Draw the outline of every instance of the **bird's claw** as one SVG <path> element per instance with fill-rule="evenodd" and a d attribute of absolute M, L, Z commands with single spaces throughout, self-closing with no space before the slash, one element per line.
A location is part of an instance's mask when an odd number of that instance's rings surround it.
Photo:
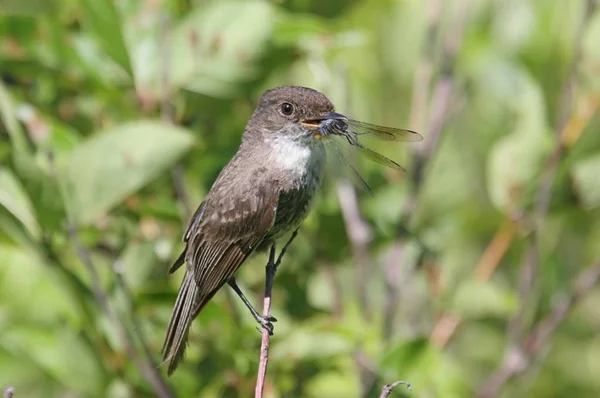
<path fill-rule="evenodd" d="M 269 315 L 270 316 L 263 317 L 265 316 L 259 316 L 257 320 L 260 325 L 269 332 L 269 335 L 272 336 L 274 335 L 274 326 L 271 322 L 275 322 L 278 320 L 274 317 Z"/>

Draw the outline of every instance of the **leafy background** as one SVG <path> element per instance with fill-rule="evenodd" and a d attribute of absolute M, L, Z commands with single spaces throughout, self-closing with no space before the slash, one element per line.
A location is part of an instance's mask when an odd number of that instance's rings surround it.
<path fill-rule="evenodd" d="M 217 1 L 185 0 L 1 0 L 0 11 L 0 386 L 14 385 L 17 397 L 251 396 L 254 387 L 260 340 L 253 320 L 225 288 L 194 323 L 187 361 L 167 380 L 159 353 L 181 274 L 168 278 L 165 272 L 182 247 L 180 239 L 190 214 L 239 144 L 241 133 L 263 89 L 285 84 L 309 85 L 326 93 L 342 112 L 369 122 L 418 130 L 426 138 L 422 143 L 378 148 L 407 166 L 406 175 L 359 161 L 359 168 L 373 190 L 373 197 L 341 180 L 330 179 L 275 279 L 273 313 L 278 317 L 269 366 L 266 395 L 286 397 L 377 397 L 382 385 L 401 378 L 412 383 L 413 392 L 395 389 L 394 396 L 433 397 L 597 397 L 600 393 L 600 290 L 594 286 L 600 276 L 600 16 L 594 0 L 365 0 Z M 257 256 L 241 269 L 239 277 L 253 301 L 262 302 L 265 256 Z"/>

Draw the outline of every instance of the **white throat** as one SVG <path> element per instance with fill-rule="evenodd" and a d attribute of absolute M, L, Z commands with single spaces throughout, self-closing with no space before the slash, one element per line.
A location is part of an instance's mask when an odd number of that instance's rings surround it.
<path fill-rule="evenodd" d="M 279 167 L 302 174 L 306 173 L 313 163 L 322 161 L 320 154 L 322 151 L 318 142 L 313 143 L 304 142 L 284 136 L 281 136 L 265 141 L 271 146 L 273 159 L 274 163 Z"/>

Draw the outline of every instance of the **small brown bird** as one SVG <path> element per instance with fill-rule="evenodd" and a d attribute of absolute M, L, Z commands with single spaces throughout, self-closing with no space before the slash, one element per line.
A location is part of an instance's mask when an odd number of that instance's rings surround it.
<path fill-rule="evenodd" d="M 306 216 L 323 177 L 326 158 L 325 146 L 330 137 L 342 137 L 374 161 L 396 169 L 403 169 L 397 163 L 363 146 L 361 140 L 366 136 L 389 141 L 417 141 L 422 137 L 411 131 L 376 126 L 352 120 L 334 112 L 334 105 L 320 92 L 304 87 L 286 86 L 268 90 L 262 96 L 258 106 L 246 127 L 239 150 L 221 172 L 191 220 L 184 236 L 185 248 L 168 273 L 173 273 L 186 262 L 186 272 L 176 300 L 163 348 L 164 360 L 169 362 L 168 375 L 172 374 L 183 357 L 191 322 L 220 288 L 227 282 L 241 298 L 259 324 L 272 334 L 274 318 L 261 316 L 245 297 L 237 285 L 234 276 L 238 268 L 253 252 L 265 249 L 288 232 L 296 228 Z"/>

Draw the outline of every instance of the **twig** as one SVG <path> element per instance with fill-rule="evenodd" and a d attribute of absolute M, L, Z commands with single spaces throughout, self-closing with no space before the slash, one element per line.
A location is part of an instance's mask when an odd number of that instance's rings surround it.
<path fill-rule="evenodd" d="M 572 147 L 579 139 L 585 129 L 600 107 L 600 95 L 596 95 L 592 94 L 579 100 L 571 117 L 567 125 L 561 135 L 561 141 L 565 147 Z"/>
<path fill-rule="evenodd" d="M 383 307 L 383 336 L 386 341 L 390 339 L 394 330 L 396 309 L 400 298 L 401 280 L 400 263 L 404 255 L 405 246 L 403 241 L 398 240 L 392 247 L 389 252 L 388 259 L 385 264 L 385 293 Z"/>
<path fill-rule="evenodd" d="M 79 258 L 86 268 L 90 276 L 94 296 L 105 314 L 117 330 L 118 335 L 128 354 L 132 359 L 140 372 L 144 377 L 152 386 L 159 397 L 164 398 L 170 398 L 174 396 L 170 389 L 158 372 L 156 367 L 151 361 L 140 358 L 134 348 L 134 338 L 122 322 L 111 306 L 108 298 L 105 292 L 100 285 L 100 279 L 90 254 L 80 241 L 76 228 L 69 220 L 67 227 L 67 232 Z"/>
<path fill-rule="evenodd" d="M 107 295 L 100 283 L 100 278 L 92 259 L 90 252 L 84 247 L 79 238 L 75 221 L 67 215 L 66 226 L 67 234 L 80 260 L 85 266 L 90 276 L 93 296 L 100 306 L 103 312 L 114 326 L 128 354 L 134 362 L 138 370 L 153 388 L 158 396 L 162 398 L 170 398 L 174 396 L 169 387 L 158 372 L 152 361 L 148 360 L 144 362 L 137 354 L 134 347 L 134 339 L 130 332 L 123 324 L 121 320 L 111 306 Z M 56 171 L 54 153 L 48 150 L 47 155 L 51 177 L 60 188 Z M 64 200 L 65 193 L 61 191 Z"/>
<path fill-rule="evenodd" d="M 526 258 L 520 271 L 519 280 L 519 292 L 520 304 L 529 302 L 537 275 L 539 264 L 539 245 L 540 235 L 543 230 L 546 217 L 549 209 L 552 189 L 564 148 L 564 144 L 561 139 L 563 132 L 567 126 L 572 112 L 572 100 L 578 74 L 578 66 L 580 62 L 584 35 L 596 5 L 596 0 L 587 0 L 582 21 L 578 27 L 574 40 L 574 53 L 562 92 L 554 130 L 555 149 L 549 157 L 543 170 L 540 183 L 534 205 L 533 218 L 534 225 L 529 244 L 526 250 Z M 516 315 L 509 323 L 508 329 L 509 345 L 521 339 L 524 328 L 524 318 L 525 306 L 522 305 Z"/>
<path fill-rule="evenodd" d="M 540 217 L 544 217 L 547 212 L 549 207 L 552 187 L 555 179 L 558 166 L 564 147 L 561 137 L 569 121 L 570 116 L 572 112 L 572 103 L 578 72 L 578 68 L 581 58 L 585 33 L 597 4 L 597 0 L 587 0 L 582 22 L 579 26 L 574 39 L 574 54 L 567 75 L 567 79 L 563 88 L 556 120 L 554 132 L 555 144 L 555 150 L 549 158 L 542 176 L 542 179 L 536 200 L 535 208 L 536 212 Z"/>
<path fill-rule="evenodd" d="M 14 392 L 14 388 L 10 386 L 4 389 L 4 398 L 13 398 Z"/>
<path fill-rule="evenodd" d="M 408 390 L 412 392 L 412 386 L 408 382 L 402 381 L 397 381 L 389 385 L 385 385 L 382 389 L 381 393 L 378 398 L 385 398 L 389 396 L 395 387 L 401 384 L 405 385 Z"/>
<path fill-rule="evenodd" d="M 354 355 L 354 359 L 359 375 L 361 388 L 360 393 L 360 397 L 366 397 L 378 381 L 380 372 L 378 368 L 376 363 L 360 348 Z"/>
<path fill-rule="evenodd" d="M 355 271 L 354 284 L 361 315 L 368 322 L 371 318 L 371 313 L 367 290 L 370 274 L 369 270 L 371 262 L 368 245 L 371 239 L 371 230 L 369 225 L 361 216 L 355 187 L 346 179 L 338 179 L 337 184 L 337 194 L 344 223 L 346 232 L 351 244 L 355 265 Z M 344 82 L 341 86 L 342 90 L 341 97 L 345 99 L 344 108 L 346 111 L 352 113 L 352 91 L 350 88 L 350 80 L 348 77 L 348 66 L 342 62 L 337 69 L 342 82 Z M 350 162 L 356 162 L 355 153 L 350 153 Z"/>
<path fill-rule="evenodd" d="M 469 1 L 465 1 L 461 3 L 458 17 L 449 31 L 443 44 L 442 67 L 441 75 L 434 87 L 433 96 L 431 100 L 430 119 L 426 135 L 426 140 L 420 150 L 416 151 L 414 166 L 410 176 L 412 185 L 400 221 L 400 229 L 409 224 L 411 220 L 417 212 L 417 199 L 422 185 L 425 170 L 437 147 L 441 134 L 443 126 L 446 122 L 454 88 L 453 64 L 462 44 L 466 22 L 470 10 Z M 413 103 L 411 113 L 414 113 L 412 121 L 418 124 L 424 119 L 427 97 L 414 91 L 428 88 L 432 73 L 434 60 L 433 54 L 438 36 L 443 4 L 440 0 L 430 0 L 428 7 L 429 11 L 427 36 L 428 44 L 426 51 L 420 63 L 421 71 L 416 74 L 413 90 Z M 398 256 L 390 256 L 390 260 L 386 262 L 386 276 L 387 290 L 383 312 L 383 318 L 387 321 L 383 330 L 384 340 L 389 340 L 393 333 L 396 305 L 400 292 L 400 276 L 396 269 L 402 262 L 404 242 L 403 233 L 394 249 Z"/>
<path fill-rule="evenodd" d="M 360 214 L 356 192 L 353 187 L 349 182 L 340 180 L 337 185 L 338 197 L 345 226 L 352 248 L 356 264 L 356 272 L 355 283 L 359 304 L 361 309 L 361 313 L 366 320 L 370 319 L 369 305 L 367 296 L 368 266 L 370 262 L 368 245 L 371 238 L 371 231 L 369 226 L 363 219 Z"/>
<path fill-rule="evenodd" d="M 143 361 L 137 354 L 134 347 L 134 338 L 122 322 L 111 306 L 107 295 L 100 284 L 100 278 L 93 263 L 91 255 L 87 249 L 83 246 L 79 238 L 75 222 L 67 216 L 66 228 L 69 239 L 73 245 L 79 259 L 85 266 L 90 276 L 92 287 L 92 292 L 96 300 L 104 313 L 115 327 L 120 338 L 129 356 L 131 357 L 139 371 L 153 388 L 158 396 L 162 398 L 170 398 L 174 396 L 169 387 L 158 372 L 151 360 Z M 54 154 L 50 150 L 47 155 L 50 168 L 50 173 L 51 177 L 59 186 L 54 161 Z"/>
<path fill-rule="evenodd" d="M 169 45 L 169 20 L 168 16 L 164 15 L 161 21 L 161 82 L 162 86 L 161 95 L 161 118 L 165 123 L 174 124 L 174 112 L 171 99 L 172 91 L 169 78 L 169 64 L 171 61 L 171 57 Z M 181 202 L 185 212 L 185 219 L 188 219 L 192 214 L 192 207 L 185 189 L 183 178 L 184 173 L 181 165 L 177 164 L 172 170 L 171 175 L 177 199 Z"/>
<path fill-rule="evenodd" d="M 426 140 L 417 155 L 413 174 L 410 176 L 417 190 L 421 185 L 425 167 L 437 147 L 443 126 L 446 120 L 454 85 L 453 67 L 455 59 L 461 47 L 469 9 L 469 1 L 464 1 L 461 5 L 458 17 L 446 37 L 443 47 L 441 76 L 436 83 L 431 101 L 430 118 L 427 129 Z M 443 5 L 440 0 L 430 0 L 429 7 L 428 48 L 422 61 L 422 66 L 427 70 L 433 70 L 433 51 L 436 46 L 435 42 L 439 33 L 440 19 Z M 417 115 L 423 115 L 426 101 L 421 95 L 413 94 L 413 100 L 418 102 L 413 103 L 412 110 Z M 423 82 L 415 81 L 413 90 L 424 88 L 426 90 L 429 85 L 428 81 Z M 416 78 L 431 79 L 431 73 L 416 74 Z M 415 122 L 421 122 L 415 115 Z"/>
<path fill-rule="evenodd" d="M 530 334 L 524 339 L 523 343 L 513 346 L 508 350 L 500 367 L 484 382 L 477 395 L 478 398 L 490 398 L 496 396 L 504 385 L 511 379 L 525 371 L 541 350 L 547 345 L 558 326 L 565 320 L 566 316 L 600 281 L 600 261 L 581 273 L 575 280 L 572 293 L 558 302 L 550 313 L 536 324 Z"/>
<path fill-rule="evenodd" d="M 328 282 L 332 291 L 333 295 L 332 302 L 332 312 L 335 317 L 341 317 L 344 311 L 343 302 L 343 287 L 334 268 L 329 264 L 325 263 L 320 266 L 321 269 L 325 278 Z"/>
<path fill-rule="evenodd" d="M 574 143 L 593 115 L 593 111 L 597 106 L 594 99 L 589 99 L 589 106 L 577 111 L 579 115 L 569 117 L 569 110 L 577 74 L 577 65 L 581 56 L 581 44 L 585 28 L 596 5 L 594 0 L 588 0 L 583 23 L 579 26 L 579 30 L 575 37 L 575 55 L 570 66 L 567 81 L 564 87 L 561 102 L 555 126 L 555 149 L 548 159 L 543 173 L 534 208 L 534 228 L 519 277 L 519 295 L 521 303 L 528 302 L 536 275 L 539 261 L 538 240 L 539 231 L 543 229 L 544 219 L 549 209 L 551 190 L 558 168 L 559 163 L 564 147 Z M 477 278 L 483 281 L 489 280 L 518 230 L 517 225 L 520 215 L 507 227 L 503 227 L 497 234 L 484 253 L 476 269 L 475 274 Z M 430 337 L 433 342 L 440 346 L 444 346 L 450 339 L 460 323 L 460 319 L 450 314 L 446 314 L 440 318 Z M 510 322 L 507 330 L 509 345 L 521 340 L 523 332 L 524 311 L 523 306 Z"/>
<path fill-rule="evenodd" d="M 133 331 L 142 347 L 147 361 L 150 363 L 151 367 L 155 369 L 157 365 L 149 348 L 136 312 L 136 307 L 132 292 L 128 284 L 123 275 L 123 265 L 120 261 L 116 261 L 113 266 L 117 278 L 117 282 L 123 293 L 127 302 L 129 309 L 129 316 L 133 327 Z"/>
<path fill-rule="evenodd" d="M 287 250 L 297 235 L 298 231 L 295 230 L 281 251 L 275 262 L 276 249 L 275 242 L 271 247 L 269 258 L 266 268 L 265 297 L 264 296 L 263 314 L 266 318 L 271 316 L 271 298 L 274 276 Z M 262 398 L 266 376 L 268 361 L 270 338 L 269 331 L 265 329 L 262 332 L 262 337 L 258 373 L 255 391 L 255 398 Z"/>
<path fill-rule="evenodd" d="M 517 222 L 511 220 L 501 225 L 501 226 L 483 253 L 474 271 L 474 275 L 478 280 L 486 282 L 489 281 L 495 270 L 496 270 L 502 259 L 510 247 L 518 231 Z"/>
<path fill-rule="evenodd" d="M 489 281 L 512 243 L 518 231 L 519 216 L 502 225 L 484 251 L 474 271 L 474 276 L 480 281 L 485 282 Z M 461 325 L 462 319 L 454 313 L 445 312 L 437 321 L 430 334 L 429 340 L 438 347 L 445 347 Z"/>

